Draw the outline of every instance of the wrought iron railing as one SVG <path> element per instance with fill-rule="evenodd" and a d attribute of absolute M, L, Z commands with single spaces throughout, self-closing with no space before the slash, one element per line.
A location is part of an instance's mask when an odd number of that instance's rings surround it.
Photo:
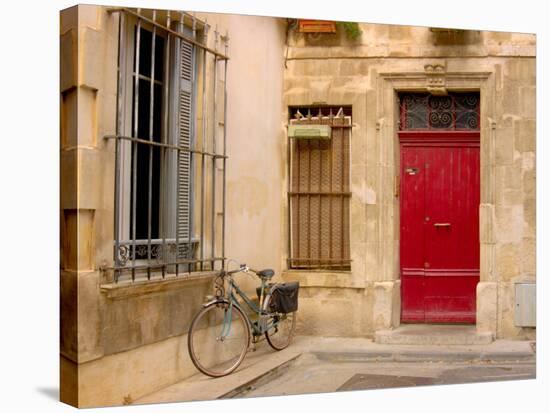
<path fill-rule="evenodd" d="M 221 269 L 225 264 L 226 133 L 227 95 L 226 91 L 228 35 L 223 36 L 215 29 L 214 48 L 207 47 L 209 25 L 189 13 L 176 11 L 118 8 L 110 8 L 110 12 L 119 14 L 117 110 L 116 134 L 104 137 L 115 141 L 113 264 L 102 267 L 117 282 L 122 279 L 133 282 L 139 279 L 149 280 L 199 271 L 214 270 L 217 262 Z M 219 103 L 215 91 L 212 100 L 207 100 L 207 87 L 217 91 L 218 69 L 223 61 L 223 136 L 218 137 L 217 114 Z M 222 168 L 221 211 L 216 210 L 216 169 Z M 216 233 L 216 212 L 222 217 L 221 235 Z M 224 53 L 217 50 L 222 40 L 225 44 Z M 211 213 L 209 229 L 205 215 Z M 199 126 L 196 118 L 199 111 L 202 115 Z M 209 118 L 215 126 L 206 129 Z"/>

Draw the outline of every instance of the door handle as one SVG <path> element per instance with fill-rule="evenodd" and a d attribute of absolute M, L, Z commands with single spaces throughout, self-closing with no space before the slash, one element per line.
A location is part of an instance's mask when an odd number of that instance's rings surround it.
<path fill-rule="evenodd" d="M 451 225 L 451 223 L 434 223 L 434 226 L 437 227 L 450 227 Z"/>

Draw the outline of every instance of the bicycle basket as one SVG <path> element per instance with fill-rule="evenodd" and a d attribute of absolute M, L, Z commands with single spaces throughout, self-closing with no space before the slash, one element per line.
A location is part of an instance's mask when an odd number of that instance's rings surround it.
<path fill-rule="evenodd" d="M 289 313 L 297 311 L 298 307 L 299 282 L 289 282 L 287 283 L 277 284 L 274 289 L 272 295 L 272 299 L 270 305 L 270 310 L 276 312 L 285 313 Z"/>

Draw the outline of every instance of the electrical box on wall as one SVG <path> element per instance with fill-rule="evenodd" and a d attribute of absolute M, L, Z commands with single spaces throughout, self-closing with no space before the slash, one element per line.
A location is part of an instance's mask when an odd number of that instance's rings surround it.
<path fill-rule="evenodd" d="M 515 283 L 515 325 L 518 327 L 536 327 L 536 283 Z"/>

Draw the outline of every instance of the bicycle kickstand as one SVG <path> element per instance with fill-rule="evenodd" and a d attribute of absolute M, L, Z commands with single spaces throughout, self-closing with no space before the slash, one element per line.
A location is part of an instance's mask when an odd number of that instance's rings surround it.
<path fill-rule="evenodd" d="M 255 335 L 252 339 L 252 342 L 250 348 L 247 350 L 250 352 L 255 352 L 257 349 L 256 345 L 258 342 L 257 336 L 256 338 Z"/>

